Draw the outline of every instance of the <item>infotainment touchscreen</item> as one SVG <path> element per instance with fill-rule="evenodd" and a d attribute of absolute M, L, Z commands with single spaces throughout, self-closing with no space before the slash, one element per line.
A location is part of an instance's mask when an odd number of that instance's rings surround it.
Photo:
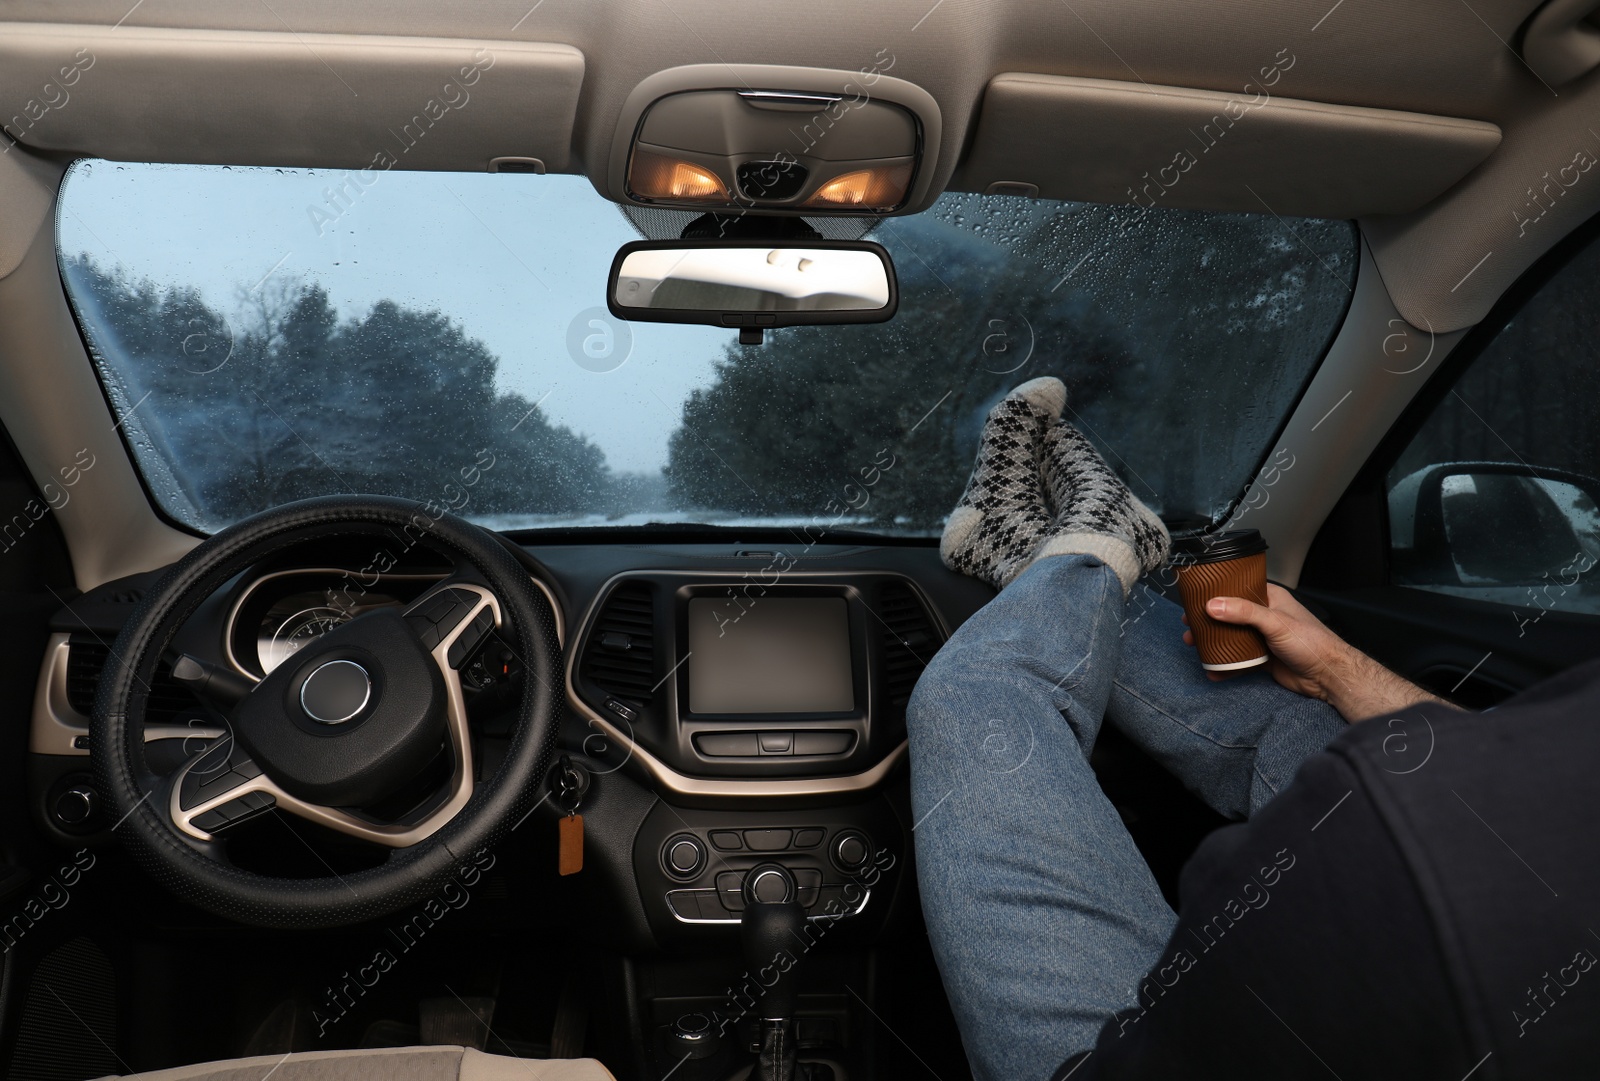
<path fill-rule="evenodd" d="M 845 712 L 855 708 L 847 604 L 843 597 L 768 597 L 757 598 L 742 608 L 716 598 L 696 598 L 688 601 L 688 683 L 690 712 L 697 714 L 779 714 Z"/>

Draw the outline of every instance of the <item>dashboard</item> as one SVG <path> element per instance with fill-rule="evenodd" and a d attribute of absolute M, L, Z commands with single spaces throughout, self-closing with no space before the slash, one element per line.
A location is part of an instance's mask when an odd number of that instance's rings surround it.
<path fill-rule="evenodd" d="M 783 546 L 736 543 L 529 545 L 515 551 L 558 615 L 566 687 L 559 744 L 593 786 L 584 799 L 597 908 L 641 944 L 660 945 L 720 924 L 736 924 L 752 882 L 785 887 L 815 919 L 849 916 L 869 933 L 891 915 L 893 892 L 881 886 L 844 896 L 867 867 L 910 854 L 905 707 L 922 669 L 947 637 L 993 594 L 983 585 L 945 569 L 931 543 Z M 255 682 L 323 634 L 372 611 L 408 605 L 444 577 L 447 568 L 420 563 L 360 576 L 358 554 L 323 545 L 293 550 L 234 579 L 203 604 L 180 631 L 171 649 L 223 664 Z M 56 616 L 39 677 L 30 737 L 32 796 L 44 825 L 68 842 L 96 836 L 108 825 L 81 807 L 88 778 L 88 714 L 110 644 L 156 574 L 119 580 L 71 600 Z M 459 670 L 481 769 L 494 768 L 496 740 L 504 740 L 524 678 L 516 644 L 490 632 Z M 146 755 L 157 772 L 181 764 L 197 737 L 220 733 L 199 702 L 163 667 L 151 689 L 146 722 Z"/>

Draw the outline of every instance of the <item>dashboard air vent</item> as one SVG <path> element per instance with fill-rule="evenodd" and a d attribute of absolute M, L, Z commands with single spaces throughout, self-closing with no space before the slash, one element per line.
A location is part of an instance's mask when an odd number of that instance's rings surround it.
<path fill-rule="evenodd" d="M 654 602 L 650 583 L 635 580 L 622 582 L 610 593 L 597 617 L 587 642 L 582 674 L 592 684 L 608 693 L 637 702 L 650 702 L 657 681 L 654 642 Z"/>
<path fill-rule="evenodd" d="M 71 709 L 84 716 L 91 715 L 100 678 L 110 652 L 109 647 L 98 642 L 73 641 L 69 646 L 66 679 L 66 695 Z M 170 664 L 163 660 L 158 665 L 146 708 L 148 719 L 167 719 L 184 710 L 198 708 L 199 702 L 188 689 L 171 677 Z"/>
<path fill-rule="evenodd" d="M 901 715 L 924 668 L 941 644 L 935 626 L 922 603 L 909 585 L 897 581 L 887 581 L 879 592 L 877 612 L 882 621 L 885 694 L 892 710 Z"/>

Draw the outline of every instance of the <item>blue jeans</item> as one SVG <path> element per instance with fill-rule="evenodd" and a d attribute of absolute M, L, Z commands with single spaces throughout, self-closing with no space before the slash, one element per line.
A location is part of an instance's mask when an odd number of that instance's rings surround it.
<path fill-rule="evenodd" d="M 1102 1023 L 1115 1011 L 1133 1006 L 1139 981 L 1160 956 L 1177 919 L 1087 761 L 1103 720 L 1116 727 L 1219 813 L 1238 820 L 1251 815 L 1288 783 L 1301 761 L 1322 748 L 1346 726 L 1331 706 L 1287 691 L 1261 671 L 1212 684 L 1182 639 L 1181 608 L 1141 588 L 1126 602 L 1114 572 L 1093 557 L 1072 555 L 1041 559 L 964 624 L 929 664 L 908 706 L 914 833 L 919 886 L 934 951 L 974 1073 L 982 1081 L 1045 1079 L 1070 1055 L 1093 1047 Z"/>

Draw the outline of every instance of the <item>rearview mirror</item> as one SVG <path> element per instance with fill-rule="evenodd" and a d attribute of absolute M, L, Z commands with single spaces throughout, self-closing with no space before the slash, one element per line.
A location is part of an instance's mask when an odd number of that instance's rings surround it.
<path fill-rule="evenodd" d="M 800 325 L 882 322 L 894 316 L 898 302 L 897 282 L 888 253 L 876 243 L 808 240 L 795 244 L 778 241 L 639 241 L 622 247 L 613 262 L 606 294 L 610 313 L 624 320 L 710 324 L 743 329 Z"/>

